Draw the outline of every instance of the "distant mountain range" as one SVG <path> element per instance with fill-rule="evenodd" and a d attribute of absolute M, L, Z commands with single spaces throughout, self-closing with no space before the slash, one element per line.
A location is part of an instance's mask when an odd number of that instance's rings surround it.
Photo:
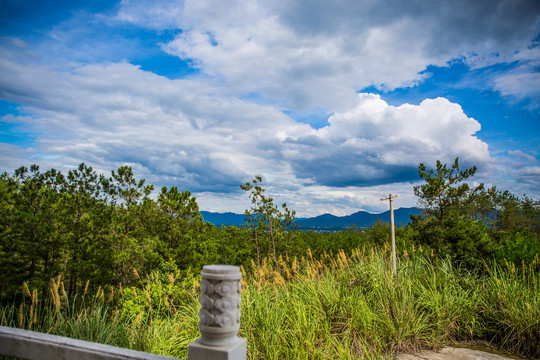
<path fill-rule="evenodd" d="M 376 214 L 369 213 L 364 211 L 360 211 L 346 216 L 337 216 L 329 214 L 325 214 L 311 218 L 299 218 L 295 220 L 298 225 L 298 229 L 303 230 L 328 231 L 332 231 L 345 229 L 354 225 L 358 227 L 368 227 L 378 220 L 390 223 L 390 210 L 382 213 Z M 225 213 L 220 213 L 201 211 L 204 220 L 218 226 L 240 226 L 245 224 L 243 214 L 238 214 L 229 212 Z M 394 219 L 396 226 L 404 225 L 410 222 L 410 215 L 417 215 L 421 213 L 423 209 L 413 208 L 399 208 L 394 211 Z"/>

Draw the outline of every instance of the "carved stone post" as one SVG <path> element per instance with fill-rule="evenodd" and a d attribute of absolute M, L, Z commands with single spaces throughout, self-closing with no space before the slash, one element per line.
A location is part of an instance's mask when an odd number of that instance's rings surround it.
<path fill-rule="evenodd" d="M 188 346 L 188 360 L 245 360 L 247 355 L 247 339 L 237 337 L 237 333 L 240 327 L 240 307 L 241 273 L 239 267 L 226 265 L 205 265 L 201 274 L 201 292 L 200 301 L 201 305 L 199 327 L 202 336 Z"/>

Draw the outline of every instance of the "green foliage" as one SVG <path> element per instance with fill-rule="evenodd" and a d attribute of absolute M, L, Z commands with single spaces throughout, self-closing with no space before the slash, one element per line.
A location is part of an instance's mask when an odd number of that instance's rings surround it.
<path fill-rule="evenodd" d="M 493 206 L 497 214 L 494 226 L 496 229 L 503 230 L 518 231 L 524 233 L 529 233 L 538 235 L 540 232 L 540 202 L 524 196 L 520 198 L 507 191 L 502 192 L 498 191 L 493 194 Z"/>
<path fill-rule="evenodd" d="M 477 221 L 460 217 L 445 218 L 442 223 L 434 218 L 427 218 L 420 221 L 416 220 L 412 226 L 415 231 L 414 238 L 415 242 L 426 245 L 434 249 L 442 256 L 449 256 L 454 262 L 463 264 L 471 268 L 477 268 L 481 267 L 481 260 L 487 258 L 491 258 L 495 250 L 495 245 L 488 235 L 487 227 Z"/>
<path fill-rule="evenodd" d="M 433 216 L 441 222 L 447 217 L 462 213 L 462 206 L 467 200 L 472 192 L 479 190 L 481 187 L 471 189 L 468 184 L 462 182 L 476 173 L 477 167 L 461 170 L 457 157 L 449 169 L 446 165 L 437 160 L 436 169 L 428 169 L 422 162 L 419 166 L 419 176 L 426 181 L 426 184 L 414 187 L 414 193 L 419 199 L 419 203 L 425 210 L 428 215 Z"/>
<path fill-rule="evenodd" d="M 2 196 L 0 200 L 2 209 L 0 251 L 0 271 L 8 276 L 3 278 L 2 290 L 12 294 L 15 286 L 20 286 L 24 280 L 41 289 L 46 288 L 50 278 L 58 272 L 61 265 L 61 253 L 62 239 L 58 236 L 57 225 L 57 210 L 61 205 L 58 190 L 59 184 L 62 180 L 61 175 L 53 169 L 45 173 L 41 173 L 38 166 L 32 165 L 29 172 L 25 167 L 18 168 L 13 177 L 3 174 L 1 180 Z"/>
<path fill-rule="evenodd" d="M 385 244 L 389 244 L 390 238 L 391 228 L 389 224 L 380 220 L 376 221 L 376 222 L 366 229 L 367 235 L 372 243 L 380 246 L 384 246 Z"/>
<path fill-rule="evenodd" d="M 531 267 L 520 271 L 498 267 L 484 275 L 454 266 L 450 260 L 417 253 L 401 257 L 397 279 L 391 276 L 389 251 L 361 251 L 349 257 L 339 256 L 342 265 L 330 271 L 320 264 L 325 262 L 322 258 L 300 263 L 307 269 L 286 283 L 277 282 L 265 285 L 255 275 L 266 269 L 257 269 L 247 280 L 243 293 L 242 324 L 241 334 L 252 344 L 249 356 L 254 359 L 273 358 L 302 359 L 308 353 L 313 358 L 329 359 L 336 358 L 390 358 L 401 352 L 441 346 L 456 341 L 482 339 L 499 345 L 512 352 L 534 357 L 536 352 L 534 336 L 538 336 L 540 322 L 538 288 L 538 272 Z M 497 301 L 505 306 L 491 306 L 490 301 Z M 514 308 L 512 300 L 515 296 L 519 299 Z"/>
<path fill-rule="evenodd" d="M 52 276 L 62 275 L 66 283 L 66 291 L 70 294 L 80 293 L 89 279 L 92 285 L 90 291 L 96 291 L 101 286 L 126 286 L 135 281 L 135 273 L 145 276 L 162 263 L 171 260 L 177 263 L 181 269 L 198 268 L 207 263 L 222 262 L 222 256 L 234 258 L 232 254 L 240 244 L 228 249 L 228 253 L 221 253 L 219 231 L 210 224 L 204 224 L 198 210 L 196 199 L 187 191 L 181 192 L 175 187 L 162 189 L 157 201 L 148 197 L 154 186 L 145 184 L 145 179 L 136 179 L 131 168 L 124 166 L 112 172 L 110 178 L 98 174 L 90 167 L 80 163 L 78 168 L 69 171 L 66 177 L 53 169 L 42 173 L 36 165 L 18 168 L 13 175 L 4 172 L 0 177 L 0 271 L 4 274 L 0 288 L 2 299 L 13 299 L 22 283 L 26 282 L 32 287 L 46 289 Z"/>
<path fill-rule="evenodd" d="M 68 283 L 68 292 L 72 294 L 80 292 L 86 281 L 90 280 L 94 283 L 102 284 L 111 281 L 112 274 L 99 271 L 99 268 L 110 269 L 112 265 L 107 249 L 109 245 L 107 241 L 107 225 L 111 225 L 111 209 L 104 200 L 103 187 L 103 176 L 99 177 L 92 168 L 80 163 L 78 169 L 68 171 L 67 179 L 62 185 L 62 204 L 59 215 L 59 221 L 60 233 L 65 243 L 66 261 L 64 267 L 65 276 Z"/>
<path fill-rule="evenodd" d="M 499 238 L 498 244 L 495 251 L 496 253 L 496 258 L 501 265 L 504 262 L 509 262 L 518 265 L 530 265 L 536 262 L 538 267 L 538 259 L 540 256 L 540 241 L 537 235 L 527 232 L 521 233 L 517 231 L 511 231 L 509 232 L 502 232 L 498 234 Z"/>
<path fill-rule="evenodd" d="M 461 170 L 457 159 L 450 167 L 439 162 L 433 171 L 420 164 L 419 174 L 427 183 L 414 188 L 427 211 L 410 225 L 397 229 L 398 278 L 389 277 L 388 224 L 378 221 L 371 226 L 333 233 L 299 232 L 290 227 L 296 215 L 283 204 L 280 208 L 267 196 L 260 176 L 240 187 L 249 193 L 253 205 L 246 212 L 246 228 L 216 227 L 203 221 L 192 193 L 164 187 L 155 200 L 149 196 L 153 186 L 136 179 L 130 167 L 121 167 L 106 178 L 83 164 L 63 175 L 53 169 L 42 173 L 36 165 L 0 175 L 0 219 L 1 323 L 185 358 L 187 345 L 198 336 L 197 274 L 204 264 L 216 263 L 243 265 L 246 272 L 241 335 L 249 337 L 249 358 L 306 358 L 387 358 L 398 352 L 460 340 L 479 339 L 491 340 L 513 351 L 538 357 L 530 343 L 539 336 L 538 296 L 540 249 L 538 236 L 539 202 L 481 185 L 471 189 L 464 181 L 475 174 L 476 168 Z M 27 285 L 21 300 L 21 284 Z M 48 300 L 40 299 L 50 293 Z"/>
<path fill-rule="evenodd" d="M 153 185 L 147 185 L 144 179 L 136 179 L 131 168 L 125 166 L 111 172 L 111 177 L 100 176 L 90 167 L 82 164 L 65 175 L 52 169 L 42 173 L 37 165 L 18 168 L 13 175 L 5 173 L 0 176 L 0 270 L 4 275 L 1 281 L 2 298 L 13 298 L 22 282 L 41 289 L 47 288 L 50 278 L 62 274 L 69 294 L 80 293 L 89 279 L 93 293 L 101 286 L 128 286 L 138 282 L 134 274 L 144 277 L 164 262 L 174 261 L 182 271 L 191 268 L 196 271 L 206 264 L 220 263 L 250 266 L 252 257 L 260 264 L 263 258 L 270 256 L 279 267 L 279 256 L 302 256 L 308 247 L 317 256 L 374 244 L 381 246 L 387 243 L 389 229 L 386 223 L 378 222 L 366 229 L 356 228 L 336 233 L 297 232 L 291 225 L 296 215 L 284 205 L 277 207 L 262 185 L 262 177 L 258 176 L 240 187 L 250 195 L 252 206 L 246 212 L 246 228 L 231 227 L 217 228 L 202 221 L 195 198 L 187 191 L 163 187 L 155 200 L 149 197 Z M 429 170 L 421 164 L 419 173 L 427 183 L 414 189 L 427 209 L 423 215 L 415 218 L 412 225 L 397 230 L 398 244 L 422 244 L 469 266 L 478 267 L 481 259 L 496 256 L 500 263 L 506 257 L 508 261 L 529 263 L 538 251 L 538 228 L 540 208 L 538 202 L 525 197 L 519 198 L 495 188 L 485 189 L 482 185 L 472 189 L 462 182 L 475 173 L 475 169 L 461 170 L 457 159 L 451 167 L 438 162 L 436 170 Z"/>
<path fill-rule="evenodd" d="M 506 264 L 506 267 L 495 264 L 491 266 L 486 265 L 489 275 L 485 280 L 485 288 L 486 293 L 482 300 L 485 311 L 484 317 L 486 324 L 486 337 L 500 344 L 510 351 L 523 354 L 533 359 L 540 359 L 540 347 L 538 347 L 538 339 L 540 339 L 540 274 L 538 270 L 538 255 L 530 266 L 525 266 L 516 269 L 515 265 Z"/>
<path fill-rule="evenodd" d="M 257 251 L 257 261 L 260 266 L 261 252 L 261 246 L 259 244 L 260 239 L 264 239 L 265 234 L 271 239 L 272 253 L 276 267 L 279 266 L 277 257 L 276 246 L 276 239 L 282 243 L 287 234 L 287 230 L 294 221 L 296 212 L 288 209 L 286 203 L 283 202 L 281 211 L 273 202 L 273 198 L 264 195 L 266 190 L 261 186 L 263 180 L 260 175 L 256 175 L 252 181 L 240 186 L 242 190 L 249 192 L 252 205 L 251 209 L 245 211 L 246 222 L 248 227 L 252 228 Z"/>
<path fill-rule="evenodd" d="M 425 207 L 424 213 L 413 218 L 412 227 L 415 232 L 414 238 L 417 242 L 430 246 L 443 256 L 449 256 L 455 261 L 472 268 L 481 268 L 481 260 L 496 256 L 501 260 L 509 255 L 514 261 L 517 257 L 512 253 L 515 246 L 507 241 L 508 239 L 501 230 L 510 229 L 532 233 L 537 229 L 539 209 L 538 203 L 526 198 L 521 200 L 507 192 L 502 193 L 494 187 L 486 190 L 483 184 L 471 189 L 464 181 L 475 174 L 477 167 L 461 170 L 457 157 L 451 168 L 437 160 L 436 169 L 426 169 L 424 164 L 419 164 L 419 174 L 427 183 L 413 188 L 419 199 L 419 203 Z M 522 258 L 531 260 L 537 250 L 535 244 L 537 240 L 528 241 L 530 253 L 521 252 Z"/>
<path fill-rule="evenodd" d="M 134 322 L 145 322 L 149 320 L 154 320 L 173 315 L 177 312 L 178 306 L 191 296 L 194 290 L 195 277 L 191 271 L 187 271 L 182 274 L 173 262 L 166 262 L 157 270 L 152 272 L 144 278 L 140 279 L 140 283 L 135 286 L 126 287 L 123 291 L 120 306 L 120 320 Z"/>

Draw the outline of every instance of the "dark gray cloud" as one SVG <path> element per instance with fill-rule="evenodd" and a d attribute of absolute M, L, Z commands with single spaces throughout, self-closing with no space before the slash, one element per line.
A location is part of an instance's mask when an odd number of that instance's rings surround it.
<path fill-rule="evenodd" d="M 386 165 L 373 161 L 366 161 L 365 157 L 360 155 L 356 156 L 350 156 L 350 154 L 340 154 L 343 156 L 335 156 L 336 154 L 328 155 L 330 156 L 317 158 L 316 161 L 301 160 L 297 160 L 292 163 L 293 168 L 298 177 L 308 177 L 316 183 L 322 185 L 330 187 L 361 187 L 379 185 L 402 182 L 408 182 L 417 180 L 418 176 L 418 167 L 411 165 L 397 166 L 399 165 Z"/>
<path fill-rule="evenodd" d="M 430 39 L 426 47 L 426 52 L 447 53 L 455 48 L 482 47 L 486 44 L 496 49 L 514 50 L 531 41 L 538 28 L 538 20 L 540 16 L 540 2 L 533 0 L 483 0 L 471 1 L 467 0 L 413 1 L 394 0 L 384 1 L 358 1 L 352 0 L 330 1 L 319 0 L 309 1 L 295 0 L 297 1 L 276 2 L 275 7 L 282 22 L 299 34 L 318 35 L 338 35 L 344 33 L 362 33 L 373 27 L 385 27 L 397 22 L 410 21 L 416 25 L 411 30 L 421 31 Z"/>

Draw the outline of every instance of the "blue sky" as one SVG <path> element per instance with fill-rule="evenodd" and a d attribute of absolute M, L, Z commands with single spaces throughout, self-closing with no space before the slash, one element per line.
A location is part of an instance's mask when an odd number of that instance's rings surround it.
<path fill-rule="evenodd" d="M 437 159 L 450 163 L 457 156 L 464 166 L 479 166 L 474 180 L 538 199 L 540 195 L 540 2 L 522 0 L 360 1 L 355 0 L 329 1 L 206 1 L 31 1 L 3 0 L 0 5 L 0 171 L 12 171 L 19 166 L 37 163 L 44 169 L 54 168 L 67 171 L 84 162 L 105 175 L 123 164 L 132 166 L 136 175 L 158 186 L 175 186 L 194 193 L 202 210 L 243 212 L 250 201 L 238 186 L 258 174 L 263 175 L 268 192 L 304 217 L 327 213 L 345 215 L 360 210 L 383 212 L 387 205 L 379 200 L 389 193 L 398 194 L 395 207 L 416 205 L 412 187 L 419 182 L 417 170 L 420 161 L 433 167 Z"/>

